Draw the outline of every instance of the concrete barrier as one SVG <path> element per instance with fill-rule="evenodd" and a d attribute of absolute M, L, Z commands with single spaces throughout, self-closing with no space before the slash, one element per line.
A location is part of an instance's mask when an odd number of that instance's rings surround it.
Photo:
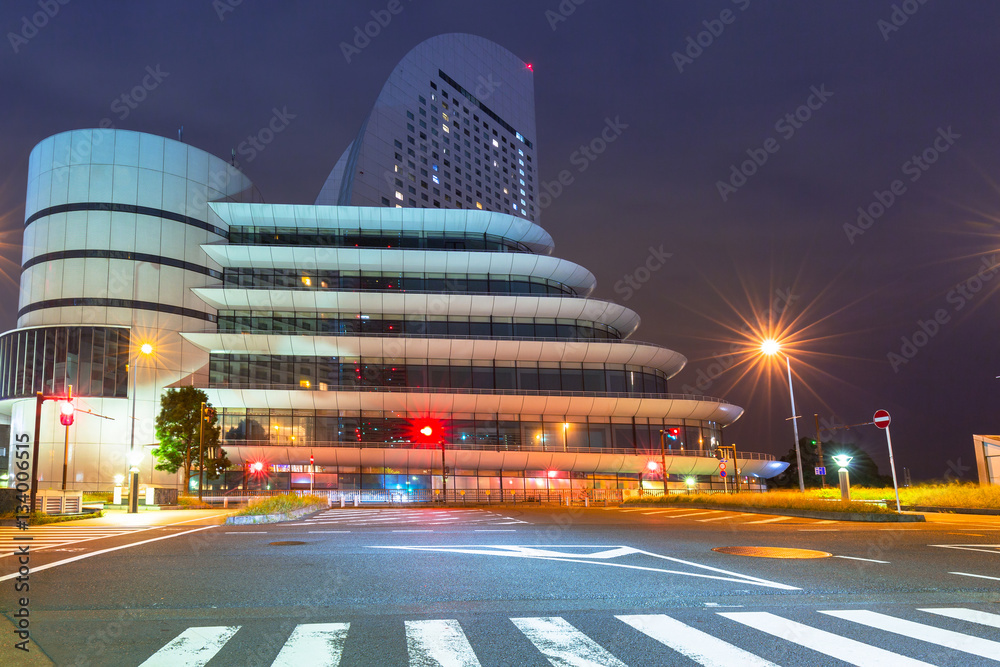
<path fill-rule="evenodd" d="M 327 508 L 326 504 L 317 504 L 288 512 L 259 515 L 240 515 L 227 517 L 224 525 L 247 525 L 282 522 L 296 519 L 301 517 Z"/>

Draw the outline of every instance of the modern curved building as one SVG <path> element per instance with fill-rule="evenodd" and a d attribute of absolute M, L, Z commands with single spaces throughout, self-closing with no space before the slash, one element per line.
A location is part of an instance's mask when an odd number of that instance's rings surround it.
<path fill-rule="evenodd" d="M 225 449 L 236 467 L 213 486 L 261 485 L 273 488 L 369 489 L 431 493 L 446 477 L 448 491 L 529 494 L 542 490 L 662 488 L 661 444 L 669 483 L 720 483 L 714 448 L 743 410 L 722 400 L 669 393 L 669 381 L 687 361 L 677 352 L 631 339 L 640 317 L 628 308 L 591 297 L 596 279 L 586 268 L 552 255 L 554 241 L 537 223 L 534 188 L 537 163 L 530 68 L 500 46 L 470 35 L 443 35 L 419 45 L 397 66 L 358 135 L 338 162 L 315 205 L 263 204 L 247 178 L 230 164 L 183 143 L 128 131 L 80 130 L 45 139 L 31 152 L 18 328 L 0 337 L 0 414 L 10 414 L 12 440 L 33 430 L 35 392 L 58 393 L 71 383 L 83 409 L 70 433 L 69 480 L 78 489 L 108 489 L 127 468 L 133 418 L 143 484 L 184 485 L 184 479 L 153 470 L 154 422 L 162 389 L 189 384 L 205 389 L 220 415 Z M 63 456 L 63 430 L 48 403 L 42 415 L 40 485 L 58 486 Z M 771 477 L 786 467 L 771 456 L 747 454 L 740 466 L 745 476 Z M 136 351 L 145 341 L 156 349 L 148 359 Z"/>

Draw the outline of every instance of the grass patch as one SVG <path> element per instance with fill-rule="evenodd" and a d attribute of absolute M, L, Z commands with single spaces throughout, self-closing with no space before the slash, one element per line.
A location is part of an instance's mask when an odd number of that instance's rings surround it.
<path fill-rule="evenodd" d="M 765 493 L 703 494 L 674 494 L 663 497 L 644 497 L 633 502 L 654 505 L 679 504 L 700 504 L 731 508 L 789 509 L 859 513 L 895 514 L 895 510 L 869 503 L 855 502 L 846 503 L 835 502 L 790 491 L 772 491 Z"/>
<path fill-rule="evenodd" d="M 327 505 L 327 497 L 312 495 L 281 494 L 281 495 L 271 496 L 252 501 L 248 506 L 238 511 L 235 515 L 263 515 L 288 512 L 315 505 Z"/>
<path fill-rule="evenodd" d="M 104 502 L 110 504 L 113 500 L 113 492 L 83 492 L 83 503 L 96 502 Z"/>
<path fill-rule="evenodd" d="M 964 484 L 952 483 L 950 484 L 922 484 L 899 489 L 901 505 L 908 505 L 979 509 L 1000 509 L 1000 486 L 982 486 L 970 483 Z M 893 487 L 875 488 L 851 487 L 852 498 L 871 500 L 888 500 L 890 504 L 895 505 L 895 497 Z M 807 490 L 807 495 L 816 498 L 839 498 L 839 488 Z"/>
<path fill-rule="evenodd" d="M 104 515 L 103 510 L 82 515 L 64 516 L 52 515 L 41 513 L 33 513 L 29 516 L 28 521 L 29 526 L 41 525 L 83 519 L 98 518 Z M 14 520 L 17 516 L 11 513 L 0 516 L 1 520 Z"/>

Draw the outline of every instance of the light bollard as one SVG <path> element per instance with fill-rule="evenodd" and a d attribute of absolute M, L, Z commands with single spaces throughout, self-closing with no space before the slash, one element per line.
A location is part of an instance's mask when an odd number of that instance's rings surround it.
<path fill-rule="evenodd" d="M 832 457 L 840 469 L 838 474 L 841 492 L 841 498 L 842 502 L 850 502 L 850 487 L 848 466 L 853 457 L 846 455 L 837 455 Z"/>

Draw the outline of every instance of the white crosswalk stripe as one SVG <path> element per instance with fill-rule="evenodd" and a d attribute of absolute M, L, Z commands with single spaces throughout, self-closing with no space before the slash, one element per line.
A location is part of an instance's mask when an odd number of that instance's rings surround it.
<path fill-rule="evenodd" d="M 189 628 L 183 632 L 140 665 L 140 667 L 201 667 L 214 657 L 230 638 L 238 631 L 240 626 L 216 626 L 208 627 Z"/>
<path fill-rule="evenodd" d="M 76 543 L 128 534 L 150 529 L 146 527 L 108 527 L 43 525 L 29 527 L 26 531 L 15 527 L 0 527 L 0 558 L 10 556 L 20 547 L 27 545 L 34 551 L 46 548 L 63 546 Z"/>
<path fill-rule="evenodd" d="M 883 614 L 865 610 L 848 610 L 844 611 L 825 611 L 819 612 L 839 618 L 934 644 L 955 650 L 994 660 L 1000 659 L 1000 642 L 992 641 Z"/>
<path fill-rule="evenodd" d="M 896 667 L 926 667 L 930 664 L 916 660 L 864 643 L 800 623 L 766 612 L 720 612 L 719 615 L 791 642 L 859 667 L 885 667 L 889 665 Z"/>
<path fill-rule="evenodd" d="M 706 633 L 664 615 L 636 615 L 634 616 L 617 616 L 618 619 L 696 662 L 706 667 L 730 667 L 734 665 L 745 667 L 778 667 L 773 663 Z"/>
<path fill-rule="evenodd" d="M 602 642 L 607 640 L 607 631 L 617 636 L 614 646 L 630 647 L 643 635 L 664 647 L 648 664 L 673 664 L 685 659 L 706 667 L 777 667 L 760 652 L 771 651 L 782 663 L 823 664 L 816 654 L 861 667 L 919 667 L 929 663 L 881 647 L 885 642 L 877 632 L 895 633 L 914 641 L 913 654 L 926 655 L 925 642 L 956 652 L 948 664 L 968 662 L 959 652 L 1000 663 L 1000 642 L 889 615 L 863 610 L 831 610 L 808 613 L 804 623 L 769 612 L 706 612 L 709 616 L 696 619 L 702 630 L 664 614 L 617 615 L 620 631 L 602 630 Z M 634 660 L 634 656 L 616 655 L 562 617 L 514 617 L 507 629 L 492 627 L 490 642 L 503 642 L 506 664 L 535 663 L 540 656 L 556 667 L 625 667 L 624 659 Z M 496 648 L 479 654 L 457 618 L 426 620 L 405 620 L 405 649 L 410 667 L 481 667 L 483 655 L 496 655 Z M 289 633 L 271 667 L 338 667 L 346 650 L 354 651 L 347 662 L 357 663 L 371 648 L 346 642 L 353 625 L 346 622 L 300 624 Z M 238 649 L 225 647 L 242 626 L 188 627 L 142 663 L 142 667 L 173 666 L 202 666 L 217 656 L 233 664 L 238 650 L 248 650 L 244 643 L 266 634 L 245 629 Z M 965 608 L 920 608 L 914 613 L 931 614 L 964 623 L 1000 629 L 1000 614 Z M 832 617 L 860 624 L 876 631 L 865 643 L 822 628 Z M 755 633 L 768 634 L 794 646 L 773 646 L 759 640 Z M 731 621 L 749 628 L 741 633 L 732 633 Z M 635 632 L 635 639 L 621 636 L 621 632 Z M 532 651 L 532 656 L 517 655 L 517 651 Z M 523 638 L 513 639 L 518 630 Z"/>
<path fill-rule="evenodd" d="M 344 644 L 350 627 L 350 623 L 325 623 L 323 624 L 303 624 L 296 627 L 272 664 L 272 667 L 303 667 L 307 665 L 318 667 L 337 667 L 340 662 Z"/>
<path fill-rule="evenodd" d="M 518 628 L 555 667 L 626 667 L 625 663 L 621 662 L 602 647 L 562 618 L 556 617 L 516 618 L 510 619 Z"/>
<path fill-rule="evenodd" d="M 405 621 L 407 647 L 411 667 L 480 667 L 480 663 L 460 625 L 457 620 L 429 620 L 425 621 Z"/>
<path fill-rule="evenodd" d="M 411 510 L 383 509 L 332 509 L 323 511 L 305 520 L 290 523 L 287 525 L 298 525 L 317 526 L 321 525 L 364 526 L 374 526 L 398 524 L 445 525 L 479 524 L 502 525 L 529 523 L 524 521 L 492 511 L 476 509 L 459 509 L 433 509 Z"/>

